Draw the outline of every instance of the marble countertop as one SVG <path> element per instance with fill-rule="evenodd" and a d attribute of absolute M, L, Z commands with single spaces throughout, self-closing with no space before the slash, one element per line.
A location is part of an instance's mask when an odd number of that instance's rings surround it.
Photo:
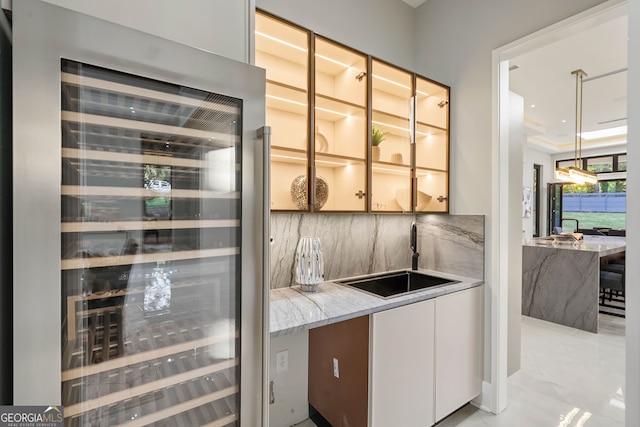
<path fill-rule="evenodd" d="M 299 286 L 271 289 L 270 294 L 270 335 L 274 337 L 329 324 L 429 299 L 470 288 L 484 284 L 483 280 L 474 279 L 423 269 L 418 271 L 441 277 L 459 281 L 453 284 L 435 287 L 395 297 L 385 299 L 347 286 L 340 285 L 330 281 L 319 284 L 316 292 L 303 292 Z"/>
<path fill-rule="evenodd" d="M 614 236 L 583 236 L 583 240 L 570 243 L 552 241 L 547 238 L 538 238 L 530 239 L 523 243 L 523 246 L 538 247 L 546 247 L 556 249 L 562 249 L 593 252 L 598 252 L 600 256 L 612 255 L 626 250 L 626 238 Z"/>

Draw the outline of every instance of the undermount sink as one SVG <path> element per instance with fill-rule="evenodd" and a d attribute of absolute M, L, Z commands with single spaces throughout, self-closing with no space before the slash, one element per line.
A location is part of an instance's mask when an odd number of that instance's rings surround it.
<path fill-rule="evenodd" d="M 388 298 L 433 287 L 457 283 L 458 281 L 426 274 L 409 270 L 378 274 L 354 279 L 338 280 L 333 282 L 343 285 L 349 286 L 375 295 L 384 298 Z"/>

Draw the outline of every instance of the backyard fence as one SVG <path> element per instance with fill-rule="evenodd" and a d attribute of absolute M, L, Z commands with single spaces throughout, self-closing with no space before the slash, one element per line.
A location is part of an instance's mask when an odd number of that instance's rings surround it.
<path fill-rule="evenodd" d="M 615 213 L 626 213 L 626 192 L 619 193 L 579 193 L 563 194 L 562 202 L 563 204 L 563 211 L 570 212 L 592 212 Z"/>

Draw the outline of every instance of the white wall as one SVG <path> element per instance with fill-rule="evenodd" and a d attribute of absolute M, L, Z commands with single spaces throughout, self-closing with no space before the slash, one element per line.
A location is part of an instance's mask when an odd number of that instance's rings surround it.
<path fill-rule="evenodd" d="M 451 212 L 455 214 L 482 214 L 487 215 L 485 276 L 486 280 L 485 335 L 485 379 L 494 390 L 493 396 L 499 401 L 481 403 L 495 410 L 504 409 L 504 391 L 495 392 L 501 373 L 491 371 L 501 356 L 502 313 L 497 308 L 507 296 L 498 282 L 499 256 L 493 249 L 497 244 L 496 219 L 491 212 L 499 194 L 491 194 L 493 170 L 507 165 L 493 164 L 493 148 L 492 140 L 495 123 L 492 115 L 493 87 L 499 83 L 493 81 L 492 54 L 494 50 L 534 32 L 604 2 L 600 0 L 568 0 L 560 2 L 553 0 L 514 0 L 507 2 L 499 0 L 486 0 L 478 3 L 461 0 L 429 0 L 418 9 L 417 20 L 416 71 L 451 86 L 451 165 L 450 194 Z"/>
<path fill-rule="evenodd" d="M 521 349 L 522 263 L 522 205 L 517 203 L 511 203 L 509 207 L 508 240 L 508 262 L 509 266 L 508 277 L 509 288 L 508 297 L 508 329 L 507 336 L 508 342 L 507 375 L 511 375 L 520 369 Z M 524 147 L 526 140 L 524 125 L 524 97 L 513 92 L 509 93 L 509 109 L 510 113 L 509 122 L 509 175 L 516 179 L 510 179 L 508 184 L 509 200 L 522 200 L 522 193 L 523 181 L 521 173 Z"/>
<path fill-rule="evenodd" d="M 298 423 L 308 418 L 308 378 L 307 374 L 308 366 L 308 330 L 272 338 L 270 345 L 270 357 L 269 382 L 273 381 L 273 395 L 274 403 L 270 404 L 269 413 L 269 427 L 288 427 Z M 288 370 L 277 372 L 276 359 L 277 352 L 288 351 Z"/>
<path fill-rule="evenodd" d="M 451 172 L 451 203 L 452 213 L 461 214 L 480 213 L 490 215 L 492 201 L 486 196 L 491 180 L 491 137 L 492 121 L 491 101 L 492 97 L 491 52 L 495 49 L 602 2 L 604 0 L 568 0 L 560 2 L 553 0 L 514 0 L 507 2 L 499 0 L 487 0 L 480 2 L 471 2 L 463 0 L 430 0 L 418 9 L 416 71 L 452 86 L 451 119 Z"/>
<path fill-rule="evenodd" d="M 640 397 L 640 331 L 640 288 L 636 286 L 629 286 L 626 291 L 626 381 L 625 390 L 626 414 L 626 426 L 640 426 Z M 640 140 L 640 0 L 629 0 L 629 35 L 628 58 L 629 75 L 628 80 L 628 118 L 629 128 L 628 141 L 636 141 Z M 636 262 L 640 259 L 640 221 L 628 221 L 627 226 L 627 255 L 629 259 L 636 261 L 628 264 L 626 273 L 628 277 L 636 278 L 640 277 L 640 264 Z M 627 177 L 628 182 L 636 184 L 640 182 L 640 144 L 629 144 L 627 152 L 630 166 Z M 627 218 L 640 218 L 640 185 L 629 185 L 627 191 Z"/>
<path fill-rule="evenodd" d="M 414 72 L 414 21 L 415 9 L 398 0 L 294 0 L 256 0 L 257 7 L 350 47 L 408 69 Z"/>
<path fill-rule="evenodd" d="M 249 24 L 253 13 L 253 0 L 179 0 L 140 0 L 119 2 L 99 0 L 44 0 L 44 1 L 165 38 L 195 47 L 210 51 L 229 58 L 249 63 L 250 41 L 252 37 Z"/>
<path fill-rule="evenodd" d="M 541 176 L 541 180 L 539 184 L 540 196 L 540 204 L 538 207 L 540 214 L 540 236 L 548 235 L 547 225 L 548 203 L 548 193 L 547 184 L 553 182 L 555 165 L 552 160 L 549 154 L 537 150 L 526 144 L 523 153 L 523 186 L 529 187 L 533 189 L 533 176 L 534 164 L 542 165 Z M 534 217 L 527 218 L 523 218 L 522 221 L 526 239 L 530 239 L 532 235 Z"/>

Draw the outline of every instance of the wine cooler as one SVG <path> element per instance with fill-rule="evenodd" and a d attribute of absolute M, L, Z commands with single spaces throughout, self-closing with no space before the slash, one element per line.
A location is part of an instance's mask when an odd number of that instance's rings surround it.
<path fill-rule="evenodd" d="M 34 0 L 14 2 L 14 404 L 63 405 L 65 426 L 260 426 L 264 410 L 265 334 L 268 288 L 264 250 L 268 200 L 265 183 L 264 98 L 264 70 Z"/>

